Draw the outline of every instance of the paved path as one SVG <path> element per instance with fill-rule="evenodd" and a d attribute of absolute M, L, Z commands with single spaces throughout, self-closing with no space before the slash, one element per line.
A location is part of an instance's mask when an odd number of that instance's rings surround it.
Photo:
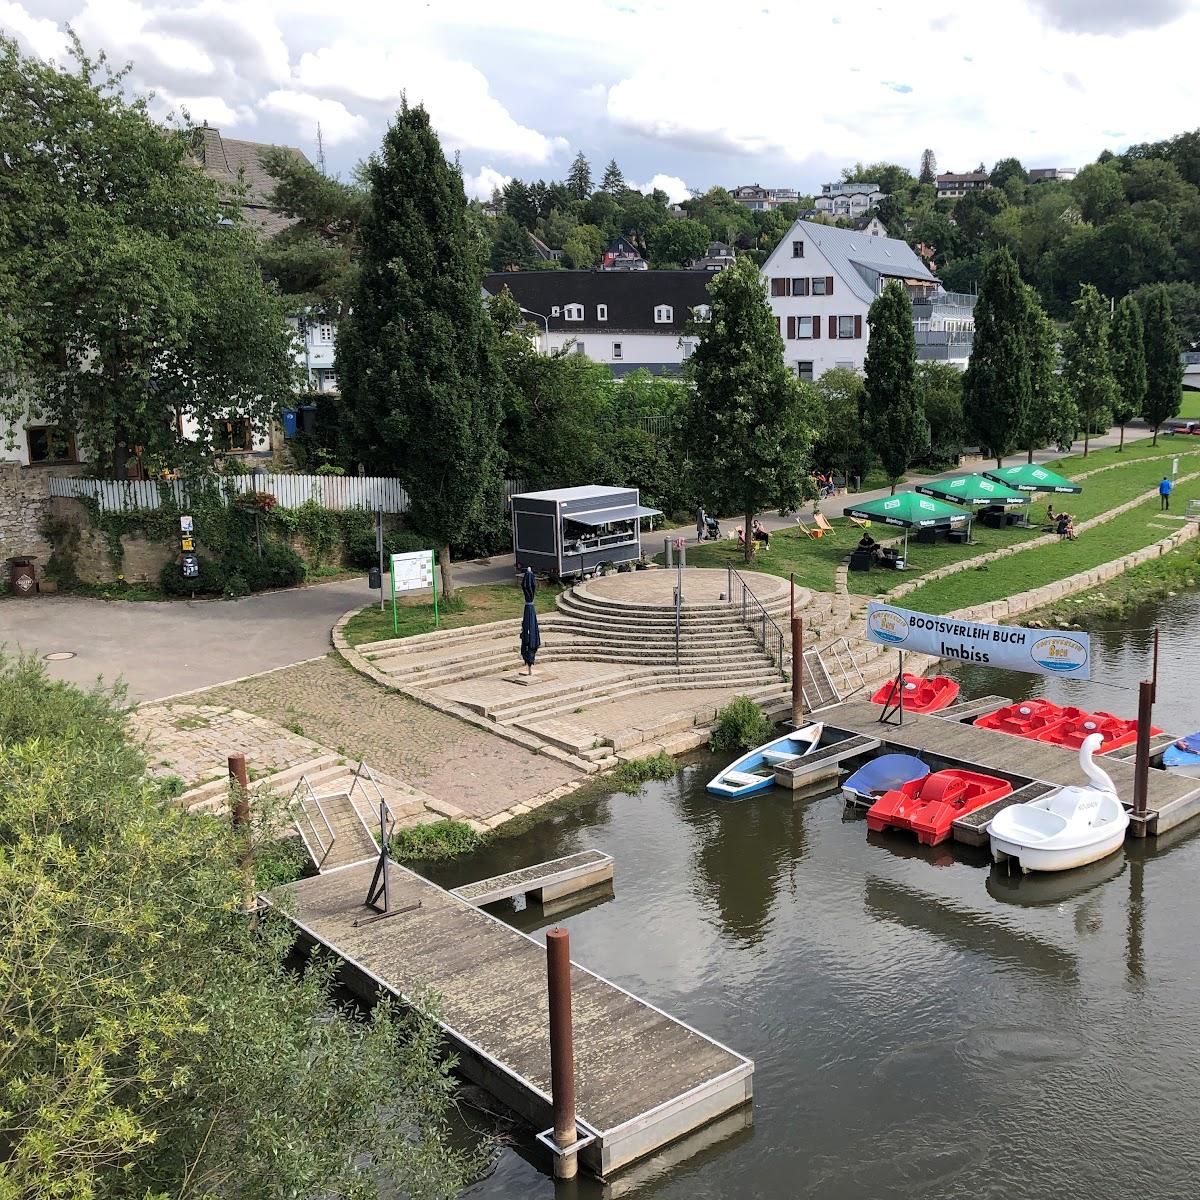
<path fill-rule="evenodd" d="M 210 690 L 188 701 L 205 705 L 225 705 L 265 717 L 285 727 L 299 725 L 310 739 L 353 760 L 362 759 L 482 821 L 522 801 L 580 781 L 580 773 L 560 761 L 539 754 L 395 693 L 389 693 L 331 656 Z"/>

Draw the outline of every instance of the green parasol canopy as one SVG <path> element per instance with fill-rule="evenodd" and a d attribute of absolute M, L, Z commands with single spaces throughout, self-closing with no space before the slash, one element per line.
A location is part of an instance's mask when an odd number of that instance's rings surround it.
<path fill-rule="evenodd" d="M 980 474 L 972 474 L 937 480 L 916 486 L 916 492 L 974 507 L 1021 505 L 1027 505 L 1032 501 L 1030 496 Z"/>
<path fill-rule="evenodd" d="M 1082 492 L 1082 487 L 1046 468 L 1035 464 L 1018 464 L 1013 466 L 994 469 L 983 472 L 986 476 L 1019 491 L 1077 494 Z"/>
<path fill-rule="evenodd" d="M 908 492 L 848 506 L 844 510 L 844 515 L 861 518 L 906 528 L 942 527 L 967 521 L 968 516 L 958 508 L 937 499 Z"/>

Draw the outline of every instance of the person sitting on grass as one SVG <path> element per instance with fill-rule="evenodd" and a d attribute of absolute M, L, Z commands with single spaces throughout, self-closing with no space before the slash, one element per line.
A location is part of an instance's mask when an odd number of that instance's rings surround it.
<path fill-rule="evenodd" d="M 1052 502 L 1048 502 L 1046 509 L 1045 523 L 1048 525 L 1056 525 L 1056 516 L 1054 512 Z"/>
<path fill-rule="evenodd" d="M 753 539 L 757 542 L 762 542 L 765 549 L 769 550 L 770 546 L 770 534 L 758 520 L 754 520 L 752 528 L 752 533 Z"/>

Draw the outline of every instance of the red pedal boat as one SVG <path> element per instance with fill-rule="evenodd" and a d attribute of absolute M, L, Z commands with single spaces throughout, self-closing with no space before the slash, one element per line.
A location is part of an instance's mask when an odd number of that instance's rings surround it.
<path fill-rule="evenodd" d="M 958 769 L 947 769 L 904 784 L 900 789 L 888 792 L 871 806 L 867 814 L 868 828 L 877 832 L 890 828 L 912 830 L 923 845 L 936 845 L 950 837 L 952 823 L 958 818 L 1012 792 L 1012 785 L 1003 779 L 976 772 Z"/>
<path fill-rule="evenodd" d="M 960 687 L 959 682 L 944 676 L 926 678 L 906 673 L 902 676 L 903 684 L 903 706 L 906 711 L 917 713 L 938 711 L 947 707 L 958 698 Z M 873 703 L 883 705 L 896 703 L 895 679 L 882 685 L 871 698 Z"/>
<path fill-rule="evenodd" d="M 1032 699 L 1003 707 L 975 719 L 973 724 L 978 727 L 1035 739 L 1062 722 L 1064 718 L 1064 708 L 1045 699 Z"/>
<path fill-rule="evenodd" d="M 1058 745 L 1078 751 L 1086 737 L 1093 733 L 1099 733 L 1104 740 L 1098 754 L 1107 754 L 1119 748 L 1133 744 L 1137 737 L 1137 721 L 1124 719 L 1103 711 L 1091 713 L 1072 706 L 1062 709 L 1062 719 L 1039 735 L 1037 740 Z M 1151 735 L 1161 734 L 1162 730 L 1152 726 Z"/>

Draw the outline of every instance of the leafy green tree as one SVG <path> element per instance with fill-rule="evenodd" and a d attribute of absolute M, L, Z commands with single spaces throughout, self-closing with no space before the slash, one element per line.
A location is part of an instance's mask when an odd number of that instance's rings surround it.
<path fill-rule="evenodd" d="M 1167 295 L 1175 327 L 1179 335 L 1179 348 L 1181 352 L 1200 350 L 1200 286 L 1186 281 L 1175 281 L 1170 283 L 1142 287 L 1136 290 L 1133 297 L 1142 311 L 1144 323 L 1147 302 L 1151 293 L 1160 286 Z"/>
<path fill-rule="evenodd" d="M 949 363 L 922 362 L 917 364 L 915 377 L 918 401 L 930 432 L 930 461 L 936 464 L 956 463 L 961 454 L 966 434 L 963 412 L 962 373 Z"/>
<path fill-rule="evenodd" d="M 590 164 L 583 152 L 579 151 L 572 162 L 567 179 L 567 187 L 574 199 L 582 201 L 590 196 L 592 189 L 592 180 Z"/>
<path fill-rule="evenodd" d="M 1000 189 L 993 188 L 971 191 L 958 200 L 954 208 L 953 217 L 958 227 L 958 236 L 971 246 L 989 245 L 993 243 L 992 231 L 995 220 L 1008 205 L 1007 195 Z"/>
<path fill-rule="evenodd" d="M 1169 296 L 1165 287 L 1148 290 L 1143 303 L 1144 343 L 1146 372 L 1146 392 L 1141 414 L 1153 430 L 1153 444 L 1157 444 L 1158 431 L 1164 422 L 1178 414 L 1182 399 L 1183 364 L 1180 358 L 1178 334 L 1175 327 Z"/>
<path fill-rule="evenodd" d="M 15 42 L 0 37 L 0 324 L 0 367 L 18 382 L 0 402 L 0 421 L 51 424 L 74 434 L 81 450 L 101 469 L 123 477 L 137 459 L 148 469 L 208 460 L 230 413 L 244 417 L 262 432 L 293 395 L 294 368 L 286 307 L 257 270 L 257 236 L 242 222 L 237 194 L 226 195 L 195 166 L 189 129 L 164 129 L 150 118 L 144 99 L 124 100 L 124 76 L 85 56 L 76 42 L 71 70 L 21 55 Z"/>
<path fill-rule="evenodd" d="M 603 176 L 600 190 L 613 196 L 618 195 L 626 189 L 626 184 L 620 168 L 615 159 L 610 159 Z"/>
<path fill-rule="evenodd" d="M 1026 334 L 1030 377 L 1030 402 L 1026 414 L 1022 440 L 1027 452 L 1029 464 L 1033 462 L 1035 449 L 1049 445 L 1069 449 L 1077 429 L 1078 411 L 1072 398 L 1064 393 L 1060 383 L 1056 331 L 1032 288 L 1027 288 Z"/>
<path fill-rule="evenodd" d="M 848 480 L 865 477 L 875 457 L 868 441 L 863 435 L 863 408 L 865 400 L 865 388 L 862 376 L 856 371 L 845 368 L 833 368 L 823 372 L 813 386 L 819 402 L 814 411 L 817 439 L 811 456 L 815 469 L 838 471 Z"/>
<path fill-rule="evenodd" d="M 408 519 L 415 531 L 431 540 L 438 553 L 444 596 L 453 596 L 451 544 L 478 520 L 487 496 L 495 494 L 499 472 L 500 381 L 495 363 L 494 332 L 481 306 L 481 267 L 467 217 L 461 175 L 446 160 L 425 108 L 404 103 L 386 133 L 381 150 L 366 166 L 371 196 L 361 232 L 361 267 L 352 312 L 340 331 L 337 358 L 348 430 L 360 460 L 375 472 L 400 475 L 412 501 Z"/>
<path fill-rule="evenodd" d="M 578 224 L 574 216 L 555 207 L 551 209 L 539 224 L 539 235 L 546 244 L 555 249 L 562 249 L 571 238 Z"/>
<path fill-rule="evenodd" d="M 1014 179 L 1024 184 L 1028 182 L 1028 174 L 1018 159 L 1010 157 L 997 161 L 990 174 L 989 180 L 994 189 L 1003 188 L 1009 180 Z"/>
<path fill-rule="evenodd" d="M 745 514 L 746 559 L 749 563 L 753 548 L 749 535 L 755 516 L 766 505 L 796 508 L 808 489 L 808 455 L 813 435 L 814 394 L 800 383 L 784 364 L 782 339 L 768 303 L 765 285 L 753 262 L 742 259 L 716 275 L 708 285 L 712 318 L 694 326 L 699 341 L 685 369 L 695 389 L 685 414 L 683 443 L 688 449 L 696 488 L 711 507 L 726 507 Z"/>
<path fill-rule="evenodd" d="M 1084 167 L 1072 183 L 1072 190 L 1080 207 L 1084 220 L 1098 224 L 1114 216 L 1124 203 L 1124 192 L 1120 173 L 1114 165 L 1096 163 Z"/>
<path fill-rule="evenodd" d="M 656 229 L 649 238 L 650 265 L 655 268 L 674 267 L 683 267 L 692 261 L 704 256 L 710 239 L 708 229 L 700 222 L 689 219 L 668 220 Z"/>
<path fill-rule="evenodd" d="M 596 225 L 581 224 L 576 226 L 564 247 L 563 264 L 569 268 L 581 269 L 599 266 L 606 242 L 603 232 Z"/>
<path fill-rule="evenodd" d="M 967 422 L 1000 467 L 1004 457 L 1017 449 L 1025 430 L 1031 394 L 1026 291 L 1011 253 L 1005 248 L 992 253 L 985 265 L 974 312 L 975 335 L 969 363 L 964 375 L 964 406 Z"/>
<path fill-rule="evenodd" d="M 1142 316 L 1137 302 L 1130 296 L 1125 296 L 1117 306 L 1112 321 L 1110 336 L 1112 367 L 1116 385 L 1112 407 L 1113 419 L 1120 427 L 1120 443 L 1118 449 L 1123 450 L 1125 427 L 1129 420 L 1141 412 L 1145 401 L 1147 383 Z"/>
<path fill-rule="evenodd" d="M 916 347 L 911 305 L 902 285 L 890 281 L 872 304 L 868 314 L 870 333 L 864 367 L 865 389 L 863 416 L 864 431 L 882 465 L 894 494 L 896 484 L 925 444 L 926 426 L 916 389 Z"/>
<path fill-rule="evenodd" d="M 496 219 L 494 234 L 490 255 L 490 266 L 493 271 L 509 271 L 529 268 L 534 257 L 533 246 L 528 233 L 518 223 L 514 218 L 506 214 Z"/>
<path fill-rule="evenodd" d="M 880 162 L 865 165 L 860 162 L 852 168 L 843 168 L 842 173 L 843 182 L 860 183 L 874 182 L 879 184 L 882 191 L 889 194 L 905 191 L 917 182 L 907 169 L 894 163 Z"/>
<path fill-rule="evenodd" d="M 525 230 L 532 230 L 536 225 L 538 214 L 537 202 L 530 187 L 520 180 L 514 178 L 505 185 L 502 192 L 504 213 Z"/>
<path fill-rule="evenodd" d="M 937 161 L 933 149 L 926 149 L 922 152 L 919 176 L 919 183 L 925 185 L 935 185 L 937 170 Z"/>
<path fill-rule="evenodd" d="M 286 1200 L 298 1196 L 379 1198 L 402 1195 L 450 1200 L 471 1180 L 479 1158 L 453 1149 L 447 1120 L 455 1086 L 434 1022 L 381 1001 L 364 1021 L 338 997 L 332 966 L 311 958 L 302 973 L 290 965 L 295 929 L 270 909 L 254 921 L 243 909 L 247 883 L 240 860 L 246 844 L 225 819 L 184 811 L 146 770 L 137 738 L 128 729 L 124 696 L 49 681 L 39 663 L 0 656 L 0 902 L 0 980 L 5 1032 L 0 1051 L 0 1139 L 5 1197 L 241 1197 L 247 1200 Z M 265 890 L 301 871 L 293 839 L 277 842 L 284 814 L 255 797 L 251 849 L 255 882 Z"/>
<path fill-rule="evenodd" d="M 1108 306 L 1095 288 L 1085 284 L 1073 306 L 1073 317 L 1064 342 L 1063 380 L 1083 419 L 1084 437 L 1084 456 L 1088 455 L 1090 434 L 1102 423 L 1106 425 L 1116 393 L 1116 382 L 1113 375 L 1108 346 L 1109 325 Z"/>
<path fill-rule="evenodd" d="M 262 165 L 276 182 L 268 198 L 273 210 L 293 222 L 263 243 L 258 256 L 265 274 L 277 284 L 291 313 L 310 312 L 338 320 L 343 314 L 353 289 L 359 234 L 367 193 L 358 180 L 347 183 L 323 174 L 307 160 L 289 149 L 273 146 L 262 155 Z"/>

